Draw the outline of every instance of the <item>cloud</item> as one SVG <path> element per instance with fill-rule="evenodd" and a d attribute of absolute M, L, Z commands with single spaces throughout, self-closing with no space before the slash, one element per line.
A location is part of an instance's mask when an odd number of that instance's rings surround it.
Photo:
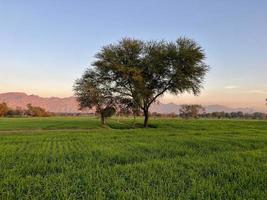
<path fill-rule="evenodd" d="M 235 85 L 228 85 L 223 88 L 228 89 L 235 89 L 240 87 L 236 85 Z"/>
<path fill-rule="evenodd" d="M 258 89 L 256 90 L 249 90 L 248 93 L 261 94 L 267 94 L 267 91 L 266 90 Z"/>

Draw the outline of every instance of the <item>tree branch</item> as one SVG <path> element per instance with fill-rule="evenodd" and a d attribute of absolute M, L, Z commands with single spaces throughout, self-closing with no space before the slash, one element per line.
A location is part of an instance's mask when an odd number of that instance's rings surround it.
<path fill-rule="evenodd" d="M 168 90 L 170 85 L 173 78 L 173 76 L 168 82 L 164 89 L 155 96 L 154 96 L 150 102 L 148 103 L 148 107 L 161 95 L 166 91 Z"/>

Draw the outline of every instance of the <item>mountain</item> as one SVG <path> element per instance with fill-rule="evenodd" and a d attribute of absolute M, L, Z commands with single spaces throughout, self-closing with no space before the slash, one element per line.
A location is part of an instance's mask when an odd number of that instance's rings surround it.
<path fill-rule="evenodd" d="M 14 92 L 4 93 L 0 94 L 0 102 L 6 102 L 10 107 L 14 108 L 18 107 L 25 108 L 28 103 L 30 103 L 35 106 L 39 106 L 46 109 L 48 111 L 58 113 L 68 113 L 95 112 L 92 110 L 86 110 L 80 111 L 75 97 L 71 97 L 61 98 L 55 97 L 45 98 L 35 95 L 28 95 L 24 93 Z M 166 103 L 168 104 L 160 103 L 156 103 L 151 106 L 150 112 L 156 112 L 164 114 L 173 113 L 178 113 L 181 106 L 173 103 Z M 219 105 L 209 105 L 205 106 L 206 112 L 222 112 L 220 111 L 229 112 L 234 112 L 241 111 L 245 113 L 251 113 L 257 111 L 252 108 L 230 108 L 225 106 Z"/>
<path fill-rule="evenodd" d="M 4 93 L 0 94 L 0 102 L 6 102 L 10 107 L 14 108 L 18 107 L 25 108 L 28 103 L 30 103 L 34 106 L 39 106 L 46 109 L 48 111 L 58 113 L 78 113 L 82 112 L 78 109 L 78 104 L 75 98 L 75 97 L 60 98 L 56 97 L 45 98 L 37 96 L 38 95 L 28 95 L 24 93 L 21 93 L 14 92 L 10 93 Z"/>
<path fill-rule="evenodd" d="M 205 107 L 207 113 L 216 112 L 235 112 L 242 111 L 244 113 L 252 113 L 258 111 L 252 108 L 230 108 L 225 106 L 219 105 L 209 105 Z"/>

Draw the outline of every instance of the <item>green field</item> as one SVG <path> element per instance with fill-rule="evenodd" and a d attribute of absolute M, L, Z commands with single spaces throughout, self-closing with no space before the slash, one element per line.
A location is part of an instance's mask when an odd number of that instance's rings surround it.
<path fill-rule="evenodd" d="M 100 128 L 98 119 L 82 117 L 72 118 L 56 118 L 0 119 L 0 199 L 155 199 L 267 199 L 267 121 L 209 120 L 151 119 L 151 127 L 147 129 L 133 128 L 131 119 L 110 119 L 108 128 Z"/>

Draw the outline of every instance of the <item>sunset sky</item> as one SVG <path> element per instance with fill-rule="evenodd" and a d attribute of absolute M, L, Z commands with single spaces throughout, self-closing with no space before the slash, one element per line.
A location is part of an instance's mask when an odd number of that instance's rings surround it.
<path fill-rule="evenodd" d="M 182 1 L 176 0 L 116 0 L 112 1 L 66 0 L 24 0 L 0 0 L 0 93 L 9 92 L 25 92 L 29 94 L 34 94 L 46 97 L 53 96 L 65 97 L 73 95 L 72 88 L 74 80 L 78 78 L 94 59 L 94 54 L 104 45 L 117 41 L 123 37 L 131 37 L 147 40 L 174 40 L 180 36 L 187 36 L 197 41 L 205 50 L 207 57 L 206 62 L 210 67 L 201 95 L 197 98 L 187 94 L 176 97 L 167 95 L 161 100 L 165 102 L 184 103 L 219 104 L 234 107 L 253 107 L 267 110 L 264 100 L 267 96 L 267 0 L 227 0 L 223 1 L 203 0 L 186 0 Z"/>

